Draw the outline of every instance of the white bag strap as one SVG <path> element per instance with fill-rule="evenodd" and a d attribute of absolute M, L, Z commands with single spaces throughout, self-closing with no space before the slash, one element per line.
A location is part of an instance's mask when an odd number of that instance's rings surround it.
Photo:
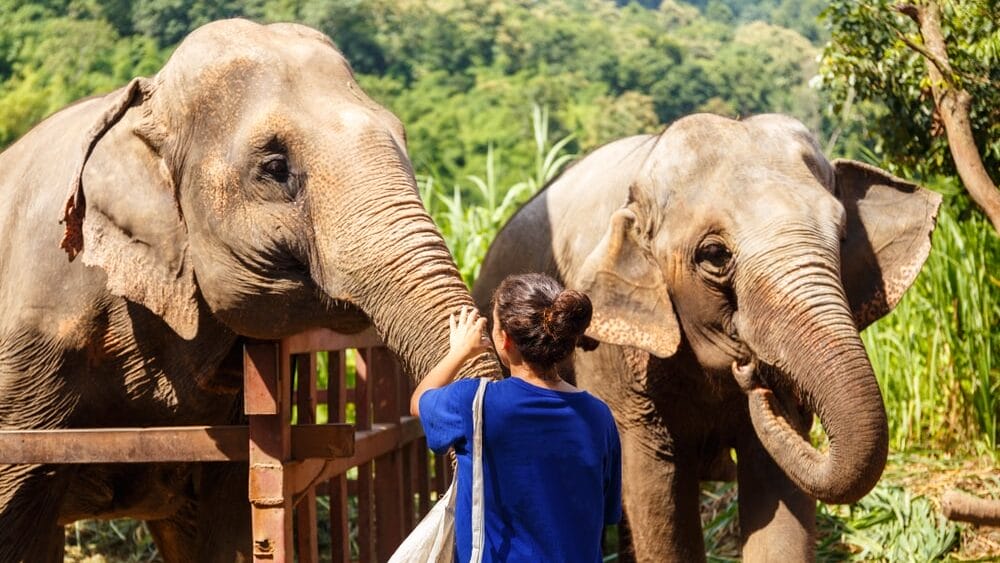
<path fill-rule="evenodd" d="M 473 425 L 474 429 L 473 444 L 472 483 L 472 503 L 471 507 L 472 531 L 472 542 L 470 563 L 481 563 L 483 554 L 485 537 L 484 522 L 483 446 L 483 399 L 489 378 L 481 378 L 473 403 Z"/>

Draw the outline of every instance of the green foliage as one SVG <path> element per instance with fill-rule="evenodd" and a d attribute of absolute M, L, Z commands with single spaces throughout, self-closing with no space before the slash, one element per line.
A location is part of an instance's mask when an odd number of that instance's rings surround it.
<path fill-rule="evenodd" d="M 129 519 L 101 521 L 94 520 L 80 521 L 65 527 L 66 549 L 64 560 L 68 563 L 74 562 L 113 561 L 124 563 L 135 563 L 155 561 L 160 557 L 151 534 L 143 522 Z"/>
<path fill-rule="evenodd" d="M 147 0 L 131 3 L 118 0 L 110 3 L 115 9 L 114 14 L 131 14 L 131 21 L 120 23 L 124 31 L 131 29 L 139 34 L 154 39 L 159 46 L 169 46 L 177 43 L 192 29 L 214 20 L 240 15 L 245 15 L 248 3 L 237 0 L 209 1 L 191 0 Z"/>
<path fill-rule="evenodd" d="M 818 536 L 816 560 L 824 562 L 859 561 L 924 562 L 941 560 L 958 546 L 960 534 L 959 526 L 946 520 L 928 498 L 905 487 L 889 478 L 884 480 L 870 493 L 853 505 L 835 506 L 818 503 L 816 513 Z M 734 482 L 705 484 L 701 494 L 703 529 L 708 560 L 714 562 L 736 562 L 740 556 L 738 504 Z M 906 471 L 906 465 L 892 468 L 898 471 Z"/>
<path fill-rule="evenodd" d="M 820 528 L 826 539 L 840 542 L 826 541 L 823 545 L 828 551 L 820 550 L 818 559 L 832 561 L 854 560 L 865 561 L 927 562 L 940 560 L 958 544 L 959 530 L 957 525 L 946 520 L 926 497 L 914 495 L 902 487 L 880 483 L 874 490 L 854 505 L 839 507 L 820 504 L 817 513 Z M 845 554 L 844 547 L 849 547 L 850 551 Z"/>
<path fill-rule="evenodd" d="M 709 19 L 731 23 L 744 23 L 756 21 L 768 22 L 797 31 L 814 43 L 825 41 L 827 33 L 820 24 L 818 16 L 829 2 L 822 0 L 688 0 L 688 3 L 699 7 Z"/>
<path fill-rule="evenodd" d="M 451 186 L 484 169 L 490 145 L 508 164 L 497 172 L 500 186 L 520 181 L 520 170 L 531 167 L 535 158 L 528 125 L 519 116 L 533 103 L 550 108 L 553 137 L 573 136 L 571 149 L 584 152 L 615 138 L 654 131 L 686 113 L 705 110 L 737 115 L 775 111 L 790 113 L 817 129 L 827 126 L 819 118 L 819 97 L 807 84 L 815 69 L 816 49 L 797 32 L 758 22 L 739 25 L 718 21 L 692 7 L 666 0 L 653 10 L 634 4 L 620 6 L 601 0 L 554 0 L 542 3 L 499 0 L 370 0 L 153 0 L 139 3 L 122 0 L 64 0 L 41 4 L 4 0 L 0 30 L 0 146 L 8 144 L 39 119 L 77 98 L 113 89 L 135 75 L 154 73 L 176 42 L 198 25 L 217 17 L 243 16 L 262 21 L 297 20 L 329 33 L 351 62 L 363 86 L 407 123 L 410 154 L 417 171 Z M 462 197 L 479 197 L 476 191 L 465 191 Z M 781 3 L 762 11 L 778 13 Z"/>
<path fill-rule="evenodd" d="M 956 174 L 935 110 L 924 59 L 904 43 L 904 37 L 919 44 L 920 38 L 914 22 L 894 9 L 897 2 L 890 0 L 832 2 L 824 14 L 832 26 L 831 40 L 824 51 L 821 68 L 822 84 L 831 97 L 833 112 L 838 114 L 850 109 L 855 100 L 878 103 L 883 109 L 870 109 L 858 119 L 865 136 L 874 140 L 873 149 L 880 159 L 896 167 L 914 171 L 925 177 Z M 938 2 L 942 10 L 942 29 L 948 45 L 948 56 L 955 71 L 955 80 L 974 97 L 970 123 L 986 169 L 996 183 L 1000 178 L 1000 25 L 1000 4 L 990 0 L 944 0 Z"/>
<path fill-rule="evenodd" d="M 487 151 L 485 177 L 471 176 L 467 178 L 472 186 L 472 190 L 463 190 L 457 183 L 449 194 L 438 189 L 435 177 L 427 176 L 420 180 L 420 193 L 430 214 L 440 229 L 456 261 L 463 279 L 471 289 L 486 253 L 500 226 L 504 224 L 525 201 L 559 173 L 575 156 L 564 152 L 572 137 L 564 137 L 550 146 L 548 129 L 549 125 L 548 112 L 536 105 L 533 109 L 532 119 L 535 147 L 533 175 L 505 188 L 498 183 L 496 170 L 498 166 L 496 153 L 491 145 Z M 463 192 L 474 193 L 474 201 L 463 200 Z"/>
<path fill-rule="evenodd" d="M 76 100 L 93 94 L 110 91 L 136 75 L 154 73 L 161 65 L 165 58 L 150 39 L 142 37 L 120 38 L 112 26 L 104 19 L 78 19 L 61 14 L 72 12 L 73 3 L 59 11 L 38 5 L 14 3 L 4 7 L 3 23 L 0 30 L 0 147 L 8 145 L 47 115 Z"/>
<path fill-rule="evenodd" d="M 440 0 L 431 2 L 301 2 L 290 14 L 296 19 L 314 25 L 330 34 L 351 60 L 364 87 L 397 113 L 408 126 L 411 156 L 418 170 L 439 176 L 448 186 L 483 168 L 488 144 L 505 155 L 511 172 L 500 172 L 503 185 L 517 180 L 513 170 L 531 164 L 533 146 L 517 143 L 529 133 L 518 117 L 532 102 L 552 108 L 553 130 L 560 136 L 574 134 L 576 149 L 587 150 L 617 137 L 653 130 L 685 113 L 700 109 L 717 109 L 735 114 L 787 110 L 815 124 L 816 93 L 806 88 L 816 50 L 799 36 L 784 42 L 772 42 L 769 34 L 743 34 L 737 41 L 746 55 L 734 65 L 723 60 L 729 55 L 718 51 L 733 39 L 733 30 L 700 17 L 696 11 L 667 2 L 655 12 L 632 6 L 621 8 L 596 0 L 525 3 L 482 0 L 462 2 Z M 730 100 L 732 83 L 740 83 L 745 90 L 739 99 Z M 757 61 L 750 72 L 739 73 L 751 58 Z M 797 68 L 789 69 L 787 61 L 795 59 Z M 796 85 L 788 88 L 789 75 Z"/>

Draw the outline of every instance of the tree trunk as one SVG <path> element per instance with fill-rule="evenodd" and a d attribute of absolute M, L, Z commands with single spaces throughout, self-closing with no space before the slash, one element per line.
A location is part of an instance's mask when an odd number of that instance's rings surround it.
<path fill-rule="evenodd" d="M 934 102 L 943 124 L 948 142 L 958 174 L 972 198 L 983 210 L 996 230 L 1000 233 L 1000 193 L 985 169 L 973 136 L 969 115 L 973 97 L 954 80 L 955 75 L 949 60 L 940 21 L 940 9 L 936 2 L 929 1 L 921 5 L 907 4 L 897 5 L 897 10 L 913 19 L 917 24 L 923 40 L 923 47 L 903 38 L 908 45 L 924 57 L 928 70 Z"/>
<path fill-rule="evenodd" d="M 946 517 L 952 520 L 974 523 L 978 525 L 993 526 L 1000 526 L 1000 500 L 986 499 L 981 499 L 960 491 L 949 491 L 942 496 L 941 503 L 942 511 Z"/>

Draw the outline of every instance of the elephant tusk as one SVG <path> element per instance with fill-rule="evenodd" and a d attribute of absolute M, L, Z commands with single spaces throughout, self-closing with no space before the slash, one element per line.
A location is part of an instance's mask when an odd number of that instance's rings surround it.
<path fill-rule="evenodd" d="M 756 358 L 751 358 L 747 363 L 740 365 L 738 361 L 734 360 L 732 364 L 732 373 L 736 381 L 742 390 L 748 394 L 755 389 L 763 386 L 756 374 L 757 363 Z"/>

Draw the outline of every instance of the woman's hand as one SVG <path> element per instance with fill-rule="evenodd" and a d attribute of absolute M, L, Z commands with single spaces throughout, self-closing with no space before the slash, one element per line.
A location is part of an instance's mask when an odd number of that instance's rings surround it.
<path fill-rule="evenodd" d="M 465 305 L 459 313 L 450 315 L 449 322 L 450 333 L 449 340 L 450 348 L 448 354 L 433 367 L 430 371 L 419 383 L 414 391 L 410 401 L 410 411 L 412 415 L 419 416 L 419 406 L 420 398 L 427 390 L 439 388 L 451 382 L 466 361 L 488 350 L 491 344 L 484 334 L 486 319 L 480 317 L 475 309 Z"/>
<path fill-rule="evenodd" d="M 453 314 L 449 316 L 450 338 L 450 354 L 464 361 L 489 350 L 491 343 L 484 333 L 487 319 L 479 316 L 478 312 L 472 307 L 464 306 L 458 315 Z"/>

